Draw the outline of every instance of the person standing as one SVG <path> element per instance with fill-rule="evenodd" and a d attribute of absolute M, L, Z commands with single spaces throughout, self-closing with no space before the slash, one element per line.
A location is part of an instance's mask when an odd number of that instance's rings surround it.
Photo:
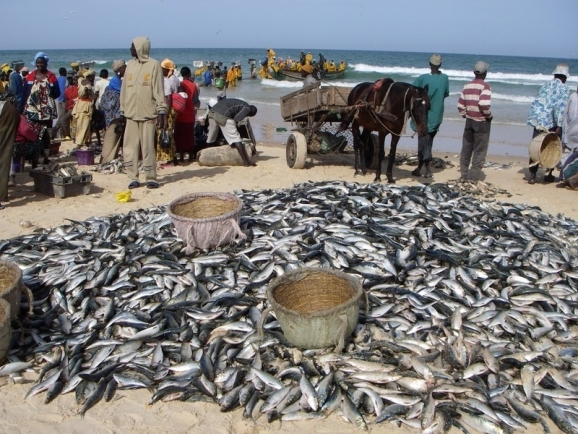
<path fill-rule="evenodd" d="M 491 104 L 491 87 L 485 80 L 489 64 L 479 60 L 474 67 L 475 78 L 464 86 L 457 105 L 458 110 L 462 117 L 466 119 L 462 143 L 462 148 L 460 156 L 460 169 L 461 175 L 460 182 L 481 180 L 481 171 L 485 162 L 488 149 L 492 115 L 490 108 Z"/>
<path fill-rule="evenodd" d="M 120 97 L 122 81 L 126 68 L 126 62 L 123 60 L 115 60 L 112 65 L 114 74 L 108 85 L 103 92 L 101 99 L 101 108 L 104 112 L 106 128 L 103 143 L 101 164 L 108 163 L 117 158 L 122 141 L 124 130 L 124 123 L 121 123 L 120 116 Z"/>
<path fill-rule="evenodd" d="M 578 87 L 576 92 L 571 95 L 567 103 L 562 123 L 562 143 L 567 149 L 574 150 L 578 148 Z"/>
<path fill-rule="evenodd" d="M 430 73 L 421 75 L 414 81 L 413 86 L 424 88 L 427 86 L 430 103 L 430 108 L 427 114 L 428 124 L 428 134 L 418 138 L 418 168 L 413 171 L 412 175 L 417 176 L 421 176 L 421 169 L 425 164 L 425 178 L 431 178 L 430 162 L 432 159 L 433 140 L 439 129 L 443 120 L 444 108 L 444 101 L 449 95 L 449 81 L 448 76 L 440 71 L 442 63 L 442 56 L 439 54 L 433 54 L 429 59 Z M 412 120 L 412 128 L 414 124 Z"/>
<path fill-rule="evenodd" d="M 24 86 L 24 81 L 20 71 L 21 71 L 23 67 L 23 63 L 17 63 L 14 70 L 9 77 L 9 88 L 14 95 L 16 99 L 16 107 L 20 114 L 23 112 L 25 103 Z"/>
<path fill-rule="evenodd" d="M 95 83 L 94 87 L 95 93 L 95 102 L 96 100 L 95 107 L 100 110 L 100 104 L 102 96 L 110 81 L 108 80 L 109 73 L 107 69 L 102 69 L 99 74 L 99 80 Z"/>
<path fill-rule="evenodd" d="M 176 65 L 168 58 L 161 62 L 163 76 L 164 96 L 167 107 L 166 126 L 157 130 L 157 142 L 156 157 L 157 161 L 167 161 L 159 166 L 163 168 L 175 167 L 178 163 L 176 159 L 176 147 L 174 137 L 174 126 L 177 115 L 176 111 L 172 106 L 172 95 L 179 92 L 180 83 L 175 74 Z M 165 130 L 168 134 L 170 141 L 168 147 L 161 146 L 161 136 Z"/>
<path fill-rule="evenodd" d="M 250 105 L 245 101 L 233 98 L 227 98 L 217 102 L 213 107 L 211 107 L 207 116 L 209 121 L 209 129 L 207 139 L 207 145 L 212 145 L 216 140 L 220 129 L 228 144 L 236 148 L 242 159 L 245 167 L 254 166 L 251 162 L 237 128 L 237 124 L 247 117 L 255 116 L 257 109 L 254 105 Z"/>
<path fill-rule="evenodd" d="M 152 189 L 160 187 L 157 181 L 155 146 L 155 133 L 157 127 L 161 129 L 165 127 L 165 117 L 167 110 L 164 96 L 163 75 L 160 63 L 149 56 L 151 43 L 148 37 L 135 37 L 132 42 L 130 51 L 134 59 L 130 60 L 127 64 L 120 96 L 120 114 L 126 123 L 123 141 L 123 152 L 124 166 L 130 181 L 129 188 L 131 189 L 140 187 L 138 168 L 139 155 L 142 151 L 144 176 L 147 183 L 147 188 Z"/>
<path fill-rule="evenodd" d="M 71 113 L 76 121 L 76 126 L 75 143 L 77 148 L 91 144 L 92 131 L 91 130 L 91 121 L 94 108 L 94 100 L 95 96 L 94 89 L 95 71 L 91 70 L 85 70 L 78 86 L 78 97 Z"/>
<path fill-rule="evenodd" d="M 20 120 L 20 115 L 17 108 L 11 103 L 7 101 L 0 101 L 0 202 L 9 200 L 8 199 L 8 185 L 13 152 L 16 135 Z M 0 203 L 0 210 L 5 207 Z"/>
<path fill-rule="evenodd" d="M 186 92 L 187 98 L 184 110 L 178 114 L 175 122 L 174 133 L 174 137 L 177 153 L 179 153 L 179 161 L 184 163 L 184 154 L 188 153 L 190 162 L 191 161 L 195 142 L 195 130 L 196 110 L 200 104 L 198 87 L 191 78 L 191 69 L 185 66 L 181 70 L 181 75 L 183 79 L 180 85 L 182 89 Z"/>
<path fill-rule="evenodd" d="M 527 120 L 527 125 L 532 126 L 533 130 L 532 138 L 536 137 L 545 130 L 555 133 L 558 137 L 562 138 L 562 124 L 565 110 L 569 95 L 569 88 L 565 85 L 569 72 L 569 68 L 567 64 L 558 64 L 553 72 L 554 78 L 550 81 L 542 86 L 532 104 Z M 530 177 L 528 181 L 529 184 L 535 184 L 537 171 L 539 166 L 539 162 L 535 162 L 530 159 L 529 164 Z M 555 178 L 552 174 L 553 169 L 549 169 L 548 173 L 544 178 L 544 182 L 554 182 Z"/>
<path fill-rule="evenodd" d="M 60 91 L 60 96 L 56 99 L 57 113 L 57 120 L 55 125 L 52 130 L 52 140 L 56 139 L 59 131 L 62 130 L 63 134 L 62 137 L 66 140 L 70 140 L 70 136 L 65 134 L 63 126 L 64 122 L 64 118 L 66 114 L 65 92 L 67 85 L 67 72 L 66 68 L 62 67 L 59 70 L 59 75 L 57 79 Z"/>
<path fill-rule="evenodd" d="M 44 131 L 39 135 L 43 144 L 44 160 L 44 164 L 48 164 L 51 140 L 48 131 L 52 126 L 53 120 L 57 118 L 56 100 L 60 95 L 60 90 L 57 78 L 52 72 L 47 69 L 49 57 L 43 52 L 38 52 L 35 56 L 34 64 L 37 68 L 26 76 L 26 105 L 24 109 L 24 114 L 27 119 L 44 127 Z"/>

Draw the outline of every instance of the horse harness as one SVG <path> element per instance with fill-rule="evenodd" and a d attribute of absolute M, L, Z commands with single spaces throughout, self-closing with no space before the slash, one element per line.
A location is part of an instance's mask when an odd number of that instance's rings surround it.
<path fill-rule="evenodd" d="M 388 112 L 384 109 L 391 90 L 396 81 L 392 81 L 389 86 L 384 97 L 379 105 L 377 105 L 377 93 L 374 91 L 373 103 L 367 103 L 367 97 L 372 89 L 373 90 L 379 89 L 384 79 L 381 79 L 376 81 L 368 91 L 365 101 L 359 100 L 356 105 L 357 109 L 353 118 L 357 118 L 361 108 L 367 109 L 369 114 L 373 119 L 377 123 L 390 133 L 400 137 L 404 136 L 403 132 L 405 131 L 408 119 L 409 118 L 413 119 L 412 109 L 415 102 L 421 102 L 423 104 L 423 98 L 417 98 L 411 96 L 409 108 L 406 108 L 407 95 L 410 89 L 409 87 L 407 88 L 403 99 L 404 103 L 403 111 L 404 113 L 404 123 L 400 133 L 395 133 L 383 123 L 382 118 L 384 118 L 388 121 L 397 122 L 398 117 Z M 415 132 L 410 136 L 407 137 L 415 137 Z"/>

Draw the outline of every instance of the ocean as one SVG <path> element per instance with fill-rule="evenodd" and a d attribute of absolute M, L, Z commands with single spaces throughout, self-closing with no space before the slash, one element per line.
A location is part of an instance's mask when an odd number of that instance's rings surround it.
<path fill-rule="evenodd" d="M 503 153 L 517 153 L 526 155 L 531 132 L 525 123 L 530 106 L 541 85 L 553 78 L 551 74 L 557 63 L 565 62 L 569 65 L 571 76 L 566 83 L 573 92 L 578 84 L 578 59 L 568 59 L 442 53 L 443 61 L 441 70 L 450 77 L 450 96 L 446 99 L 444 120 L 434 146 L 438 147 L 439 137 L 459 139 L 463 122 L 456 109 L 457 100 L 464 84 L 473 78 L 472 68 L 476 61 L 483 60 L 490 65 L 486 80 L 492 87 L 492 111 L 494 115 L 491 144 L 507 142 L 522 150 L 507 150 Z M 151 56 L 160 61 L 168 57 L 180 67 L 189 66 L 194 73 L 193 61 L 219 61 L 228 68 L 232 63 L 241 62 L 244 78 L 235 88 L 228 89 L 227 96 L 242 98 L 258 106 L 260 111 L 252 123 L 262 125 L 255 131 L 258 140 L 271 132 L 270 125 L 292 127 L 284 123 L 280 115 L 280 97 L 301 88 L 301 82 L 249 78 L 249 59 L 256 59 L 258 63 L 266 54 L 266 47 L 259 49 L 186 49 L 158 48 L 152 47 Z M 385 76 L 401 81 L 410 83 L 421 74 L 429 72 L 428 62 L 431 53 L 345 50 L 310 50 L 316 60 L 321 52 L 326 59 L 338 63 L 343 60 L 347 63 L 345 77 L 327 82 L 332 85 L 352 87 L 361 82 L 367 81 L 371 82 Z M 94 61 L 93 70 L 107 68 L 111 73 L 113 61 L 121 58 L 130 59 L 129 47 L 123 49 L 51 50 L 46 52 L 50 59 L 48 68 L 56 73 L 61 66 L 69 68 L 71 62 Z M 22 59 L 31 68 L 35 51 L 2 51 L 0 55 L 0 63 Z M 279 49 L 272 46 L 278 58 L 298 59 L 302 49 Z M 216 94 L 216 89 L 201 87 L 201 101 L 207 101 Z M 503 127 L 511 127 L 506 130 L 498 131 Z M 284 140 L 283 135 L 274 139 Z M 455 150 L 453 144 L 450 150 Z"/>

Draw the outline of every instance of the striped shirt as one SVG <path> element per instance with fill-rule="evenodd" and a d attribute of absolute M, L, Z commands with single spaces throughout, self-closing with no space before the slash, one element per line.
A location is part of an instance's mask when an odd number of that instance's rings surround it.
<path fill-rule="evenodd" d="M 476 78 L 464 86 L 460 97 L 457 106 L 459 112 L 462 116 L 475 121 L 485 121 L 491 118 L 492 114 L 490 110 L 491 100 L 491 87 L 482 79 Z"/>

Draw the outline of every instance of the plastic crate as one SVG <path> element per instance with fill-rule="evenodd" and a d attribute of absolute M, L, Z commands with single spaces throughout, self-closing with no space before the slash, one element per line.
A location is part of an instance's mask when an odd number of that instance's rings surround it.
<path fill-rule="evenodd" d="M 34 181 L 35 191 L 54 197 L 63 198 L 79 195 L 89 195 L 92 178 L 92 174 L 87 174 L 65 177 L 67 176 L 58 176 L 43 172 L 37 169 L 34 169 L 29 172 Z"/>

